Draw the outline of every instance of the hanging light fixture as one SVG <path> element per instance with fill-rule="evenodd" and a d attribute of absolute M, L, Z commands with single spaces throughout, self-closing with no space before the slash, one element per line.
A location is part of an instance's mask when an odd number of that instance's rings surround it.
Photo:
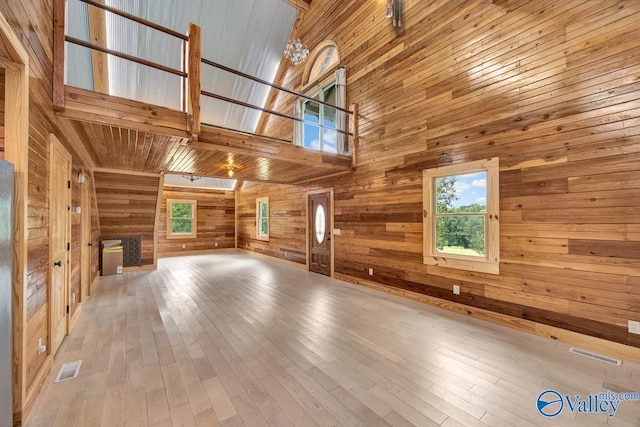
<path fill-rule="evenodd" d="M 305 61 L 309 53 L 309 50 L 303 44 L 300 39 L 297 39 L 292 42 L 288 41 L 285 48 L 284 53 L 285 58 L 288 58 L 294 65 L 298 65 Z"/>
<path fill-rule="evenodd" d="M 192 175 L 192 174 L 190 175 L 182 175 L 182 179 L 183 178 L 187 180 L 188 180 L 193 183 L 193 182 L 202 178 L 201 176 Z"/>
<path fill-rule="evenodd" d="M 231 164 L 226 164 L 228 165 L 224 165 L 224 167 L 227 171 L 229 178 L 232 178 L 236 169 L 238 169 L 235 165 Z"/>

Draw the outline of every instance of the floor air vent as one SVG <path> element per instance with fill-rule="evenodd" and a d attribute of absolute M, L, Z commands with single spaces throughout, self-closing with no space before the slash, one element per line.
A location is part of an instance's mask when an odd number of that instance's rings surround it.
<path fill-rule="evenodd" d="M 72 379 L 77 377 L 79 373 L 80 365 L 81 367 L 82 360 L 76 360 L 78 361 L 69 362 L 62 365 L 55 381 L 55 383 Z"/>
<path fill-rule="evenodd" d="M 622 365 L 622 360 L 615 359 L 610 357 L 599 354 L 585 350 L 579 348 L 571 347 L 569 351 L 576 354 L 594 359 L 603 362 L 615 365 Z"/>

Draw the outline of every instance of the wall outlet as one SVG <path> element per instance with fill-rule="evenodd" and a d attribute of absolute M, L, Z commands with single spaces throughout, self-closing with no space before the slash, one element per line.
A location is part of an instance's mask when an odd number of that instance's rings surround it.
<path fill-rule="evenodd" d="M 185 249 L 186 248 L 186 244 L 182 244 L 182 249 Z"/>
<path fill-rule="evenodd" d="M 74 304 L 76 303 L 76 294 L 77 293 L 73 292 L 71 298 L 72 302 L 71 300 L 72 304 Z"/>
<path fill-rule="evenodd" d="M 287 257 L 288 254 L 287 251 L 284 251 L 284 257 Z"/>
<path fill-rule="evenodd" d="M 373 268 L 369 268 L 368 270 L 368 274 L 372 276 L 374 274 L 374 270 Z"/>
<path fill-rule="evenodd" d="M 214 244 L 216 248 L 218 245 L 218 243 L 216 242 Z"/>
<path fill-rule="evenodd" d="M 458 295 L 460 295 L 460 286 L 458 285 L 453 285 L 453 294 Z"/>
<path fill-rule="evenodd" d="M 341 229 L 334 229 L 333 234 L 336 235 L 341 235 Z"/>
<path fill-rule="evenodd" d="M 628 329 L 629 333 L 638 334 L 640 334 L 640 321 L 633 321 L 629 320 L 628 323 Z"/>
<path fill-rule="evenodd" d="M 38 341 L 37 354 L 42 354 L 46 352 L 46 345 L 43 345 L 42 343 L 42 339 L 41 337 Z"/>

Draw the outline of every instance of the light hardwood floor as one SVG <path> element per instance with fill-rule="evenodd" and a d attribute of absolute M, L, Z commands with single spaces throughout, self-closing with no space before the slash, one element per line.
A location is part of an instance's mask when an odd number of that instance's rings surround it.
<path fill-rule="evenodd" d="M 379 426 L 383 425 L 454 426 L 524 426 L 547 425 L 586 426 L 597 425 L 640 426 L 640 402 L 622 402 L 614 418 L 601 414 L 573 414 L 565 408 L 557 418 L 545 419 L 536 410 L 536 398 L 543 390 L 554 389 L 563 394 L 582 395 L 604 391 L 640 391 L 640 365 L 626 362 L 618 367 L 571 354 L 566 345 L 441 310 L 390 295 L 238 253 L 160 259 L 158 270 L 100 278 L 92 297 L 84 305 L 81 317 L 57 354 L 53 367 L 26 426 L 218 426 Z M 82 359 L 80 374 L 76 379 L 54 384 L 54 379 L 62 363 Z"/>

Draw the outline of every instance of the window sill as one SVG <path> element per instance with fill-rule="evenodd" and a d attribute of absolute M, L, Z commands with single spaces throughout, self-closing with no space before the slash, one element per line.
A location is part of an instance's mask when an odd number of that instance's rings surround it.
<path fill-rule="evenodd" d="M 499 274 L 499 261 L 475 260 L 466 258 L 446 257 L 439 255 L 423 255 L 423 262 L 425 265 L 429 265 L 455 269 L 479 272 L 497 275 Z"/>
<path fill-rule="evenodd" d="M 167 234 L 167 239 L 186 239 L 197 238 L 197 235 L 192 233 L 186 234 L 177 234 L 173 233 L 175 234 Z"/>

